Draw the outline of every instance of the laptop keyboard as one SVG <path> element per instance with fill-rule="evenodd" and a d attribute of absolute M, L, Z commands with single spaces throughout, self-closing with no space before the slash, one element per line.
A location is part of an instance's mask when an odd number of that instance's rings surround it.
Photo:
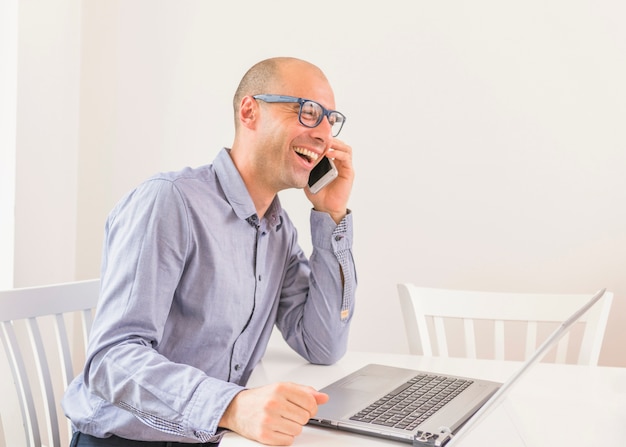
<path fill-rule="evenodd" d="M 473 383 L 473 380 L 457 379 L 448 377 L 426 374 L 419 374 L 377 401 L 360 411 L 350 418 L 352 420 L 408 430 L 413 430 Z"/>

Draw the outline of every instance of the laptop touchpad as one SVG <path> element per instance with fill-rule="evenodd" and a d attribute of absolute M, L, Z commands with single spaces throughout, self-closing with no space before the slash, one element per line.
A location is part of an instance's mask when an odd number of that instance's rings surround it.
<path fill-rule="evenodd" d="M 391 382 L 388 378 L 383 377 L 379 376 L 363 375 L 358 375 L 353 378 L 342 385 L 343 388 L 345 388 L 357 391 L 363 391 L 370 392 L 377 389 L 384 388 L 388 387 Z"/>

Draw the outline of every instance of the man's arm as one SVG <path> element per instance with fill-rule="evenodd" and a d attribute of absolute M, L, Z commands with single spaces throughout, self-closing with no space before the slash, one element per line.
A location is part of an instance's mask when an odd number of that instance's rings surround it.
<path fill-rule="evenodd" d="M 202 370 L 181 362 L 173 362 L 156 350 L 163 342 L 163 333 L 172 305 L 172 301 L 188 256 L 190 236 L 185 206 L 176 187 L 170 181 L 157 179 L 146 182 L 125 198 L 114 210 L 107 222 L 101 282 L 102 292 L 90 339 L 90 345 L 84 379 L 91 393 L 131 413 L 148 427 L 168 433 L 205 442 L 214 440 L 220 418 L 229 402 L 244 387 L 208 376 Z"/>

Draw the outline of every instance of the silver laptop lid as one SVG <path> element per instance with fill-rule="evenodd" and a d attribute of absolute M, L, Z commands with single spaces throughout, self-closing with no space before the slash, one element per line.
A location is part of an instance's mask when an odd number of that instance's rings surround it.
<path fill-rule="evenodd" d="M 447 433 L 451 440 L 444 444 L 447 447 L 452 447 L 458 444 L 464 436 L 468 433 L 491 411 L 504 399 L 514 385 L 527 373 L 529 369 L 543 358 L 553 345 L 554 346 L 587 311 L 600 300 L 606 291 L 606 289 L 601 289 L 585 304 L 560 325 L 539 347 L 531 357 L 525 361 L 521 368 L 516 371 L 490 398 L 454 435 Z"/>

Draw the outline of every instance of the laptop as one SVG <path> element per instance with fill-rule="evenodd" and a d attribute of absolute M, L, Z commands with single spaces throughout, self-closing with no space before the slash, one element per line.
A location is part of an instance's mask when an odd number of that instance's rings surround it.
<path fill-rule="evenodd" d="M 330 396 L 329 402 L 319 407 L 318 412 L 314 418 L 310 419 L 309 424 L 364 434 L 409 443 L 415 446 L 453 446 L 491 410 L 500 403 L 512 386 L 566 334 L 584 313 L 600 300 L 606 289 L 601 289 L 587 303 L 577 310 L 555 330 L 505 383 L 501 383 L 472 378 L 420 371 L 376 364 L 369 364 L 320 390 Z"/>

